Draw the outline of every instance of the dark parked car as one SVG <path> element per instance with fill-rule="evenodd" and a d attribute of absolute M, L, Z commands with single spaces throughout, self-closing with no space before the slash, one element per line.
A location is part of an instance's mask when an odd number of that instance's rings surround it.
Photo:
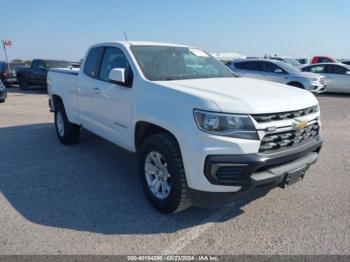
<path fill-rule="evenodd" d="M 19 83 L 21 88 L 26 88 L 31 85 L 41 86 L 46 87 L 47 83 L 46 84 L 48 70 L 55 68 L 68 68 L 71 64 L 71 62 L 67 61 L 54 60 L 34 59 L 32 62 L 30 67 L 18 67 L 16 71 L 17 77 Z"/>
<path fill-rule="evenodd" d="M 7 90 L 5 86 L 1 81 L 0 79 L 0 103 L 6 102 L 5 101 L 7 97 Z"/>
<path fill-rule="evenodd" d="M 23 63 L 19 63 L 15 62 L 7 63 L 3 61 L 1 61 L 0 64 L 0 79 L 3 83 L 4 85 L 8 87 L 14 84 L 17 84 L 18 82 L 16 76 L 16 68 L 25 66 L 25 64 Z"/>

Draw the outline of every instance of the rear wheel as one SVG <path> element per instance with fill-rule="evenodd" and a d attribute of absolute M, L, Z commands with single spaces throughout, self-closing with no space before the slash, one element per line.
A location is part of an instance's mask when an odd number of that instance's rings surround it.
<path fill-rule="evenodd" d="M 171 134 L 165 133 L 160 133 L 151 136 L 146 139 L 142 145 L 139 152 L 139 159 L 140 175 L 144 190 L 149 200 L 155 208 L 164 213 L 175 213 L 186 209 L 191 206 L 185 172 L 184 169 L 180 149 L 176 140 Z"/>
<path fill-rule="evenodd" d="M 55 126 L 56 132 L 60 141 L 64 144 L 67 145 L 75 143 L 78 141 L 80 134 L 80 126 L 77 125 L 69 122 L 64 107 L 61 103 L 57 103 L 55 107 Z"/>

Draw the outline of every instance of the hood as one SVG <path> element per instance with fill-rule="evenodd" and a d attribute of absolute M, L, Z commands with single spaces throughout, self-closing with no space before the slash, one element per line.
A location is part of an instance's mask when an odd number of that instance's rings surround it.
<path fill-rule="evenodd" d="M 301 72 L 297 72 L 293 73 L 293 75 L 301 77 L 304 77 L 310 79 L 314 79 L 323 78 L 325 77 L 321 75 L 316 73 L 307 72 L 299 71 Z"/>
<path fill-rule="evenodd" d="M 159 82 L 164 86 L 171 88 L 210 100 L 223 112 L 234 113 L 257 114 L 283 112 L 302 109 L 319 104 L 313 94 L 302 89 L 285 85 L 264 81 L 246 78 L 211 78 L 209 79 L 195 79 L 187 80 L 163 81 Z"/>

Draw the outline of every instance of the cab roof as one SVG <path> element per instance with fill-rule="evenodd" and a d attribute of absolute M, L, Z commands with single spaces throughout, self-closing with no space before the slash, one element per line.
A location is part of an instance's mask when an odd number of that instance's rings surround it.
<path fill-rule="evenodd" d="M 119 44 L 125 46 L 163 46 L 180 47 L 190 47 L 190 46 L 178 44 L 168 43 L 158 42 L 140 41 L 107 41 L 109 42 L 104 42 L 96 44 L 96 45 L 115 44 Z"/>

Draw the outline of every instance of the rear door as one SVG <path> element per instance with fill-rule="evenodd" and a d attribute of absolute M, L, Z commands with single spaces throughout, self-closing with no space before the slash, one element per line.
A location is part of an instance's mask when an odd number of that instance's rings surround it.
<path fill-rule="evenodd" d="M 100 62 L 104 51 L 104 47 L 98 46 L 100 47 L 94 47 L 90 49 L 87 55 L 82 68 L 81 68 L 78 76 L 77 87 L 78 99 L 77 103 L 78 105 L 78 109 L 80 113 L 80 117 L 82 125 L 89 130 L 96 133 L 98 128 L 98 124 L 93 116 L 92 105 L 92 100 L 96 94 L 99 87 L 98 73 L 99 67 Z"/>

